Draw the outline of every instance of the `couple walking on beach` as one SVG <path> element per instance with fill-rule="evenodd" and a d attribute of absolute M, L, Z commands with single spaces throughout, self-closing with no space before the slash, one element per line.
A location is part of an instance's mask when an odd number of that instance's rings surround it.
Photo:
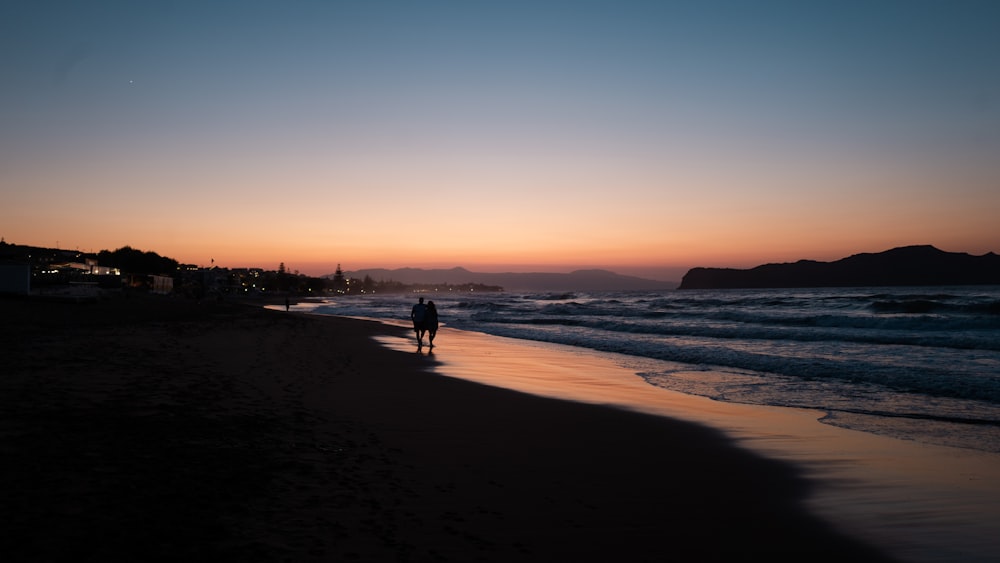
<path fill-rule="evenodd" d="M 427 333 L 430 347 L 434 348 L 434 339 L 439 326 L 437 309 L 433 301 L 428 301 L 425 305 L 423 297 L 420 297 L 417 304 L 414 305 L 411 311 L 411 317 L 418 342 L 418 347 L 422 347 L 424 333 Z"/>

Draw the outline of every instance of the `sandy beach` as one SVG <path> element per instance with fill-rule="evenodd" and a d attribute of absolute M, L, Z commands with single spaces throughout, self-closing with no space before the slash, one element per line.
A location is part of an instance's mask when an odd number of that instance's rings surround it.
<path fill-rule="evenodd" d="M 601 358 L 576 355 L 576 364 L 554 351 L 535 348 L 536 357 L 501 339 L 443 329 L 435 352 L 417 351 L 408 329 L 369 321 L 264 309 L 258 304 L 197 302 L 167 297 L 136 295 L 86 303 L 54 303 L 2 298 L 4 375 L 0 377 L 1 551 L 4 561 L 459 561 L 559 561 L 828 560 L 880 561 L 922 559 L 848 522 L 871 512 L 863 503 L 837 502 L 837 490 L 860 490 L 849 478 L 859 465 L 835 448 L 846 445 L 836 430 L 825 430 L 806 413 L 750 417 L 714 403 L 669 396 L 654 405 L 632 396 L 628 381 L 585 396 L 565 397 L 558 382 L 613 368 Z M 551 378 L 525 377 L 532 389 L 500 389 L 489 379 L 524 371 L 527 364 Z M 812 453 L 786 426 L 788 416 L 817 431 Z M 859 467 L 897 476 L 886 456 L 873 455 Z M 885 444 L 877 440 L 864 446 L 884 453 Z M 529 363 L 502 364 L 501 357 Z"/>
<path fill-rule="evenodd" d="M 635 358 L 568 346 L 506 338 L 444 328 L 438 338 L 446 347 L 421 351 L 433 359 L 436 373 L 495 386 L 501 386 L 541 396 L 611 407 L 693 422 L 721 431 L 737 445 L 770 459 L 789 462 L 811 481 L 806 500 L 808 509 L 855 538 L 861 538 L 902 560 L 917 562 L 991 562 L 1000 559 L 1000 455 L 976 450 L 940 446 L 841 428 L 820 422 L 823 411 L 726 403 L 669 391 L 649 385 L 635 373 Z M 414 340 L 382 335 L 376 338 L 386 346 L 402 351 L 414 351 Z M 694 378 L 705 372 L 692 372 Z"/>

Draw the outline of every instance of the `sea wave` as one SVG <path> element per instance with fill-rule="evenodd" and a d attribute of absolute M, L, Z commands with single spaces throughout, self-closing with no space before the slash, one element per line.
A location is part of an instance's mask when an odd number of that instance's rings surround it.
<path fill-rule="evenodd" d="M 1000 413 L 1000 287 L 963 288 L 847 288 L 843 289 L 586 293 L 546 293 L 433 295 L 446 326 L 504 336 L 563 344 L 619 354 L 644 367 L 635 369 L 652 385 L 720 400 L 780 406 L 798 406 L 826 410 L 830 423 L 905 435 L 939 434 L 971 448 L 983 440 L 962 438 L 993 431 Z M 407 320 L 414 295 L 348 297 L 318 308 L 320 313 Z"/>
<path fill-rule="evenodd" d="M 683 320 L 675 322 L 642 322 L 663 320 L 662 316 L 649 317 L 643 314 L 636 319 L 622 319 L 619 314 L 583 315 L 571 314 L 565 309 L 557 313 L 552 309 L 516 315 L 502 314 L 492 309 L 472 315 L 471 319 L 477 323 L 493 325 L 509 325 L 587 327 L 609 333 L 709 337 L 726 340 L 784 340 L 800 342 L 818 342 L 822 341 L 896 345 L 927 346 L 968 350 L 979 349 L 1000 351 L 1000 342 L 996 337 L 997 323 L 987 320 L 963 320 L 918 318 L 898 319 L 872 319 L 825 315 L 806 318 L 762 318 L 756 315 L 735 312 L 701 316 L 700 323 Z"/>

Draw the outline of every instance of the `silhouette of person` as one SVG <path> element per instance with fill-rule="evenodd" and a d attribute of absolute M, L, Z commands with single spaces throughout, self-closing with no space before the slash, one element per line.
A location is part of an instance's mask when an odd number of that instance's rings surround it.
<path fill-rule="evenodd" d="M 425 326 L 428 335 L 430 347 L 434 348 L 434 339 L 439 326 L 438 313 L 436 306 L 433 301 L 428 301 L 426 310 L 425 321 Z"/>
<path fill-rule="evenodd" d="M 424 303 L 424 298 L 420 297 L 417 304 L 414 305 L 411 311 L 411 317 L 418 342 L 418 347 L 422 346 L 422 340 L 426 327 L 425 323 L 426 317 L 427 307 Z"/>
<path fill-rule="evenodd" d="M 290 302 L 288 297 L 286 297 L 285 300 L 285 304 L 286 312 L 290 310 Z"/>

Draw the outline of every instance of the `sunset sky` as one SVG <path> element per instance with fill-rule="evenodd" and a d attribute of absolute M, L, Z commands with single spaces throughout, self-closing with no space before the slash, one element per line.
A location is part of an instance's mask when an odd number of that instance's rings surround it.
<path fill-rule="evenodd" d="M 1000 252 L 1000 2 L 990 1 L 525 1 L 88 1 L 5 0 L 0 6 L 0 234 L 9 243 L 95 251 L 128 245 L 199 265 L 278 267 L 315 275 L 371 267 L 463 267 L 483 271 L 559 271 L 595 267 L 660 279 L 678 279 L 690 266 L 747 266 L 806 258 L 824 261 L 911 244 L 930 244 L 952 252 Z"/>

